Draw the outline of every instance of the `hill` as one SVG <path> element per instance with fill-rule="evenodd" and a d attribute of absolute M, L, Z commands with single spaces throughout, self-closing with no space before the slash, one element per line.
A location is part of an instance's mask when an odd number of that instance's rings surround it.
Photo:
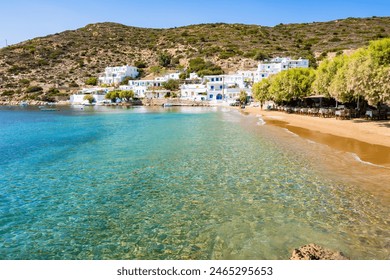
<path fill-rule="evenodd" d="M 326 22 L 318 22 L 298 24 L 282 24 L 272 27 L 253 25 L 219 23 L 194 25 L 165 29 L 156 29 L 132 27 L 114 23 L 102 23 L 90 24 L 82 28 L 33 39 L 0 49 L 0 93 L 2 99 L 13 99 L 26 98 L 26 93 L 31 99 L 39 99 L 46 95 L 68 95 L 83 85 L 88 77 L 98 76 L 106 66 L 125 65 L 135 65 L 143 68 L 143 75 L 157 75 L 165 71 L 172 71 L 186 67 L 190 59 L 201 57 L 221 67 L 226 73 L 240 69 L 254 69 L 260 59 L 278 56 L 303 57 L 310 58 L 312 65 L 332 53 L 352 50 L 367 45 L 372 40 L 390 36 L 390 17 L 373 17 L 371 18 L 350 18 Z M 160 63 L 161 54 L 169 54 L 171 59 L 169 64 Z"/>

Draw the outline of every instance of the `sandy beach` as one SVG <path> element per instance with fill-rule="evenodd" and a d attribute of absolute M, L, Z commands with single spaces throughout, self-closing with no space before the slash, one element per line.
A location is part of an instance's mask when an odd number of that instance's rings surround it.
<path fill-rule="evenodd" d="M 286 128 L 302 137 L 324 144 L 339 150 L 356 153 L 362 160 L 383 166 L 390 167 L 390 120 L 373 121 L 364 119 L 342 120 L 338 120 L 334 118 L 323 118 L 292 114 L 288 114 L 284 112 L 263 110 L 258 107 L 247 107 L 242 111 L 259 116 L 268 124 Z"/>

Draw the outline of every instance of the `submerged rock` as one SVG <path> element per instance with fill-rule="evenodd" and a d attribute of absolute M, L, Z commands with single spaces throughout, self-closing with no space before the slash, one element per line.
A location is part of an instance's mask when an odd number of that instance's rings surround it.
<path fill-rule="evenodd" d="M 297 249 L 294 249 L 291 256 L 290 260 L 347 260 L 349 259 L 345 256 L 344 256 L 342 252 L 334 251 L 324 248 L 319 245 L 313 243 L 313 244 L 304 245 Z"/>

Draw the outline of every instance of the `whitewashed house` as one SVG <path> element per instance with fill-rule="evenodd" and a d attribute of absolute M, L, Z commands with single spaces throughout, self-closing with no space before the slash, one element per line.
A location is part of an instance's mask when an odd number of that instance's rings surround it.
<path fill-rule="evenodd" d="M 223 75 L 208 75 L 203 77 L 204 83 L 206 83 L 207 95 L 207 100 L 212 101 L 222 102 L 224 98 L 223 90 L 224 88 Z"/>
<path fill-rule="evenodd" d="M 155 87 L 159 87 L 162 85 L 163 81 L 153 80 L 130 80 L 127 85 L 123 85 L 119 87 L 122 90 L 132 90 L 137 98 L 142 98 L 146 97 L 146 93 L 150 88 Z"/>
<path fill-rule="evenodd" d="M 201 78 L 197 75 L 199 74 L 192 72 L 194 73 L 190 73 L 189 76 L 189 80 L 201 80 Z"/>
<path fill-rule="evenodd" d="M 166 80 L 166 81 L 170 79 L 177 80 L 181 79 L 179 77 L 181 73 L 179 72 L 175 72 L 177 73 L 170 73 L 165 75 L 164 77 Z"/>
<path fill-rule="evenodd" d="M 246 71 L 242 70 L 237 71 L 237 74 L 243 76 L 245 82 L 250 83 L 252 83 L 254 80 L 254 76 L 255 78 L 256 71 L 244 70 Z"/>
<path fill-rule="evenodd" d="M 181 99 L 197 101 L 202 101 L 207 99 L 207 89 L 205 85 L 201 84 L 182 84 L 180 88 L 181 91 L 180 96 Z"/>
<path fill-rule="evenodd" d="M 83 89 L 79 92 L 70 96 L 70 102 L 72 105 L 81 104 L 89 104 L 89 101 L 84 99 L 86 95 L 90 95 L 94 98 L 94 102 L 92 103 L 98 104 L 105 103 L 105 102 L 109 103 L 110 101 L 105 98 L 105 95 L 110 91 L 106 88 L 103 88 L 98 87 L 94 88 L 89 88 Z"/>
<path fill-rule="evenodd" d="M 204 83 L 206 83 L 207 94 L 207 98 L 209 101 L 220 102 L 226 101 L 224 102 L 232 101 L 236 100 L 239 96 L 241 91 L 246 91 L 249 97 L 251 94 L 251 88 L 249 84 L 245 80 L 245 76 L 238 74 L 234 74 L 232 75 L 216 75 L 204 76 Z"/>
<path fill-rule="evenodd" d="M 103 75 L 99 77 L 99 82 L 100 84 L 104 84 L 113 85 L 120 84 L 126 76 L 127 77 L 136 78 L 139 74 L 137 67 L 131 66 L 125 65 L 127 66 L 106 67 Z"/>
<path fill-rule="evenodd" d="M 291 59 L 287 57 L 283 58 L 276 57 L 278 58 L 271 59 L 270 61 L 266 61 L 259 63 L 257 70 L 254 77 L 254 82 L 256 82 L 260 81 L 264 78 L 268 78 L 271 75 L 276 74 L 282 71 L 294 68 L 308 68 L 309 66 L 309 60 L 300 58 L 296 60 Z"/>

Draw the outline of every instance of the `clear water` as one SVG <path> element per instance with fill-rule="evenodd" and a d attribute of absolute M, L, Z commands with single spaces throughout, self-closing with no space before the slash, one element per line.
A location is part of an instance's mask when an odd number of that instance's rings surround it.
<path fill-rule="evenodd" d="M 389 208 L 362 189 L 321 174 L 305 155 L 297 155 L 292 146 L 280 144 L 271 128 L 256 126 L 256 121 L 235 112 L 212 109 L 121 109 L 103 108 L 99 110 L 62 109 L 58 112 L 42 112 L 36 109 L 2 108 L 0 112 L 0 259 L 288 259 L 293 248 L 313 242 L 342 251 L 352 259 L 390 259 L 390 235 Z"/>

